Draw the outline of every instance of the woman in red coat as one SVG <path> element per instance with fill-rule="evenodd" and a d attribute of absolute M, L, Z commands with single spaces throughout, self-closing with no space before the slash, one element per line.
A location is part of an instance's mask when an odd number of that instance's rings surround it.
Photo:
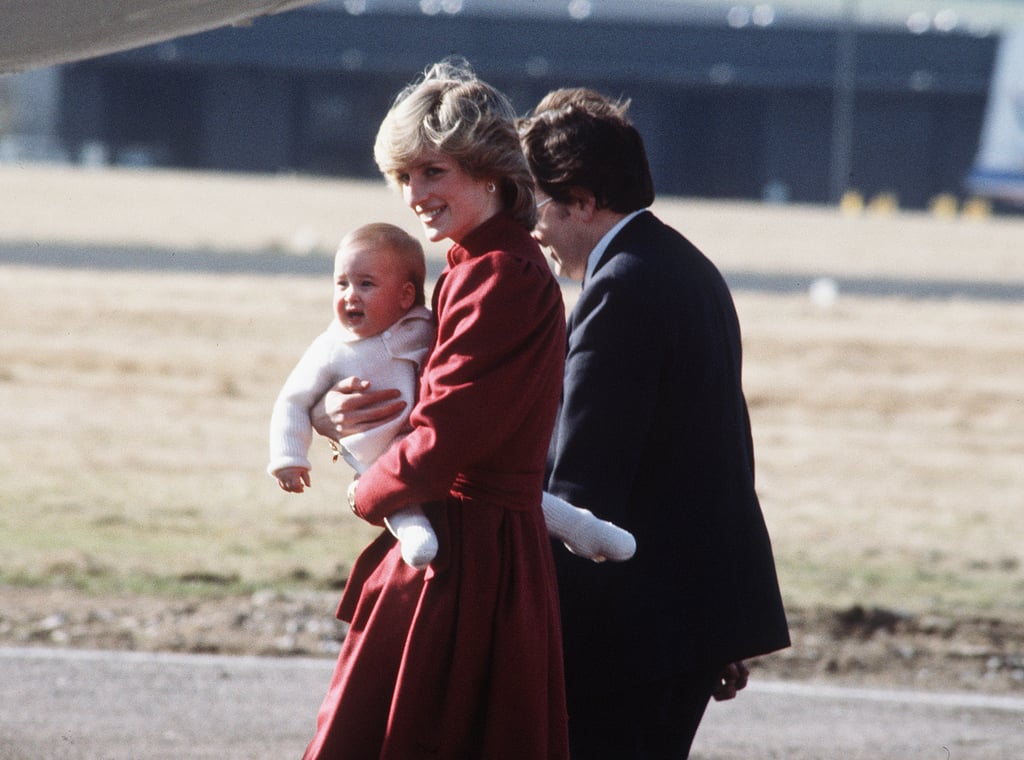
<path fill-rule="evenodd" d="M 349 495 L 354 513 L 376 525 L 403 506 L 422 504 L 439 537 L 439 554 L 425 572 L 403 563 L 397 543 L 386 531 L 362 553 L 353 568 L 337 614 L 351 624 L 305 758 L 332 759 L 561 760 L 568 757 L 558 600 L 550 544 L 540 505 L 546 452 L 560 394 L 565 343 L 562 293 L 541 251 L 528 233 L 537 217 L 531 179 L 519 145 L 510 103 L 466 68 L 445 63 L 432 67 L 421 81 L 403 90 L 380 127 L 375 148 L 377 164 L 420 220 L 430 241 L 452 240 L 445 269 L 434 290 L 433 306 L 438 322 L 437 340 L 422 374 L 418 402 L 411 415 L 412 432 L 358 479 Z"/>

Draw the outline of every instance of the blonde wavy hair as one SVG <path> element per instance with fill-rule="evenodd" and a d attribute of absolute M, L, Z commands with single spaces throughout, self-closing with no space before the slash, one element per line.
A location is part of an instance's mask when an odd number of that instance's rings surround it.
<path fill-rule="evenodd" d="M 509 100 L 500 92 L 478 78 L 466 60 L 450 58 L 430 66 L 420 79 L 401 90 L 380 127 L 375 140 L 374 155 L 379 168 L 391 186 L 400 186 L 399 177 L 425 152 L 436 151 L 452 159 L 473 178 L 493 180 L 500 189 L 504 209 L 528 229 L 532 229 L 537 219 L 532 177 L 522 151 L 516 127 L 516 116 Z"/>

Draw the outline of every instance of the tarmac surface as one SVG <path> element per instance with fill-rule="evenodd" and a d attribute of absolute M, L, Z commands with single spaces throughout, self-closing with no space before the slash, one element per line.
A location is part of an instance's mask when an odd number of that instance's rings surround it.
<path fill-rule="evenodd" d="M 317 276 L 331 272 L 334 255 L 283 256 L 274 252 L 261 252 L 166 249 L 157 247 L 11 243 L 0 242 L 0 264 L 107 270 L 167 271 L 275 275 L 289 274 Z M 1024 283 L 1014 281 L 1000 282 L 959 279 L 912 278 L 852 275 L 831 276 L 827 277 L 844 295 L 937 299 L 957 298 L 996 301 L 1024 301 Z M 822 277 L 821 273 L 779 273 L 727 270 L 722 273 L 731 289 L 781 294 L 806 293 L 814 282 Z M 428 258 L 428 276 L 435 278 L 441 272 L 442 262 Z"/>
<path fill-rule="evenodd" d="M 174 760 L 210 758 L 248 760 L 276 760 L 300 757 L 313 731 L 318 704 L 327 686 L 333 662 L 331 658 L 262 658 L 37 648 L 0 648 L 0 760 Z M 1007 760 L 1024 757 L 1024 698 L 966 694 L 858 689 L 788 682 L 754 682 L 734 701 L 710 705 L 692 753 L 693 760 L 751 760 L 757 758 L 796 760 Z"/>

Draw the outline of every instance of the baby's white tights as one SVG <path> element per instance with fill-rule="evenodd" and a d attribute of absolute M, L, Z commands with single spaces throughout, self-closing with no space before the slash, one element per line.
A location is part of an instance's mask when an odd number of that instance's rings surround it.
<path fill-rule="evenodd" d="M 549 534 L 563 541 L 567 548 L 574 553 L 597 562 L 606 560 L 623 561 L 630 559 L 636 551 L 636 539 L 631 533 L 610 522 L 602 520 L 588 510 L 577 507 L 545 491 L 542 498 L 542 507 Z"/>
<path fill-rule="evenodd" d="M 436 556 L 438 549 L 437 537 L 428 519 L 420 507 L 414 506 L 400 510 L 384 520 L 389 531 L 398 539 L 403 560 L 413 568 L 424 569 Z"/>
<path fill-rule="evenodd" d="M 635 537 L 629 532 L 608 521 L 601 520 L 588 510 L 577 507 L 545 491 L 542 498 L 542 509 L 549 534 L 563 542 L 569 550 L 578 555 L 599 562 L 606 560 L 623 561 L 630 559 L 636 551 Z M 438 550 L 437 536 L 421 508 L 417 506 L 398 511 L 385 520 L 386 527 L 398 539 L 403 560 L 413 568 L 424 569 L 435 557 Z"/>

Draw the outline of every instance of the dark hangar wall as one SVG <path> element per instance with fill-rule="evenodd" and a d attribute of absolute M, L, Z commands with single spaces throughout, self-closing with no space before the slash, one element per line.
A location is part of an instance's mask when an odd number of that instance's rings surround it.
<path fill-rule="evenodd" d="M 684 24 L 458 16 L 362 15 L 310 9 L 261 19 L 251 27 L 221 30 L 63 67 L 62 138 L 73 155 L 89 144 L 104 144 L 112 161 L 193 168 L 265 172 L 290 171 L 361 177 L 376 177 L 371 148 L 376 128 L 396 91 L 430 63 L 454 52 L 469 58 L 481 76 L 505 91 L 520 111 L 528 110 L 551 87 L 580 84 L 633 99 L 632 116 L 646 139 L 659 193 L 714 198 L 777 198 L 800 202 L 834 202 L 837 188 L 832 172 L 839 30 L 825 27 L 730 27 Z M 859 28 L 853 34 L 852 117 L 847 124 L 849 180 L 843 185 L 869 196 L 893 191 L 905 207 L 922 207 L 938 193 L 958 194 L 976 151 L 997 39 Z"/>

